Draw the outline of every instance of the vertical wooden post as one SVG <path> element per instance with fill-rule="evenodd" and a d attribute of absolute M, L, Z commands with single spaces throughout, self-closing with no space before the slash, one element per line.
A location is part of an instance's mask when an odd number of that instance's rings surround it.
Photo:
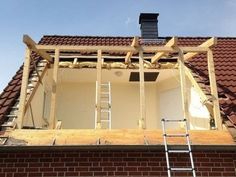
<path fill-rule="evenodd" d="M 23 69 L 23 73 L 22 80 L 20 96 L 19 109 L 17 121 L 17 126 L 20 130 L 21 129 L 23 125 L 23 121 L 25 114 L 25 106 L 27 94 L 27 90 L 29 75 L 30 61 L 31 63 L 30 58 L 31 52 L 29 48 L 27 47 L 26 49 L 24 65 Z"/>
<path fill-rule="evenodd" d="M 96 104 L 97 110 L 96 127 L 94 128 L 99 129 L 101 129 L 101 93 L 102 71 L 102 52 L 103 51 L 99 50 L 97 52 L 97 92 L 96 90 L 97 94 L 97 106 Z"/>
<path fill-rule="evenodd" d="M 139 53 L 139 72 L 140 94 L 140 118 L 138 124 L 139 128 L 141 129 L 145 129 L 146 127 L 146 118 L 145 101 L 145 91 L 144 74 L 143 57 L 143 52 L 140 48 Z"/>
<path fill-rule="evenodd" d="M 214 62 L 213 58 L 213 54 L 212 50 L 209 49 L 207 53 L 208 67 L 208 71 L 210 84 L 211 94 L 213 98 L 212 100 L 213 104 L 213 110 L 215 122 L 216 126 L 218 130 L 222 130 L 222 123 L 220 111 L 218 95 L 216 80 L 215 73 Z"/>
<path fill-rule="evenodd" d="M 185 70 L 184 59 L 184 55 L 182 50 L 180 48 L 179 51 L 179 55 L 178 59 L 179 69 L 180 79 L 181 89 L 182 105 L 183 110 L 184 118 L 188 120 L 189 124 L 190 124 L 189 110 L 188 103 L 189 105 L 188 101 L 188 97 L 186 81 Z"/>
<path fill-rule="evenodd" d="M 49 127 L 50 129 L 54 129 L 56 124 L 56 95 L 57 85 L 58 77 L 59 61 L 60 52 L 59 49 L 55 49 L 55 54 L 53 70 L 53 81 L 52 86 L 51 101 L 50 112 L 49 123 Z"/>

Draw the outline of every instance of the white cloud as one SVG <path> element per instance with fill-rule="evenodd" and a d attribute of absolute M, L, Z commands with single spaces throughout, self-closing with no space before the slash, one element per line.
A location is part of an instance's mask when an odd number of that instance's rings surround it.
<path fill-rule="evenodd" d="M 129 25 L 131 22 L 131 18 L 129 17 L 128 16 L 125 22 L 126 25 Z"/>

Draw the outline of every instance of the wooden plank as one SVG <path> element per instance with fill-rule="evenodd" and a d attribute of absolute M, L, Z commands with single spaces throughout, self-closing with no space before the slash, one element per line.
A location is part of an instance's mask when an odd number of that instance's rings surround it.
<path fill-rule="evenodd" d="M 207 53 L 208 67 L 208 71 L 210 84 L 211 94 L 213 97 L 213 107 L 214 117 L 217 129 L 220 130 L 222 130 L 222 121 L 220 111 L 218 95 L 216 79 L 215 72 L 214 62 L 213 58 L 213 54 L 212 50 L 209 50 Z"/>
<path fill-rule="evenodd" d="M 130 60 L 134 52 L 130 51 L 131 52 L 128 52 L 125 58 L 125 63 L 129 63 L 132 61 Z M 132 42 L 131 46 L 134 47 L 138 47 L 139 45 L 139 40 L 137 39 L 140 39 L 136 36 L 135 36 Z"/>
<path fill-rule="evenodd" d="M 96 104 L 97 110 L 96 127 L 94 128 L 99 129 L 101 129 L 101 92 L 102 76 L 102 52 L 103 51 L 99 50 L 97 52 L 97 100 L 96 98 L 97 102 L 97 106 Z"/>
<path fill-rule="evenodd" d="M 208 48 L 214 45 L 216 45 L 217 41 L 217 38 L 213 37 L 212 38 L 206 41 L 197 47 L 207 47 Z M 195 52 L 190 52 L 184 55 L 184 59 L 185 61 L 197 55 L 199 53 Z"/>
<path fill-rule="evenodd" d="M 37 45 L 35 41 L 27 35 L 23 35 L 23 41 L 28 47 L 29 48 L 33 51 L 35 52 L 43 58 L 49 61 L 50 62 L 52 62 L 52 58 L 47 52 L 40 50 L 37 49 L 36 46 Z"/>
<path fill-rule="evenodd" d="M 51 129 L 55 129 L 56 123 L 56 107 L 57 101 L 56 103 L 57 97 L 56 93 L 57 89 L 58 74 L 59 64 L 59 60 L 60 52 L 57 48 L 55 51 L 54 65 L 53 68 L 53 80 L 52 87 L 51 100 L 50 111 L 49 124 L 49 128 Z"/>
<path fill-rule="evenodd" d="M 209 48 L 207 47 L 178 47 L 184 52 L 194 52 L 198 53 L 207 52 Z"/>
<path fill-rule="evenodd" d="M 104 52 L 138 52 L 138 50 L 136 47 L 128 46 L 78 46 L 58 45 L 36 45 L 36 48 L 39 50 L 54 51 L 55 49 L 59 49 L 59 50 L 64 52 L 71 51 L 80 51 L 95 52 L 99 50 L 101 50 Z M 175 52 L 176 50 L 171 47 L 159 46 L 141 46 L 143 47 L 139 47 L 144 51 L 142 52 L 154 52 L 158 51 L 163 52 Z"/>
<path fill-rule="evenodd" d="M 165 56 L 165 52 L 157 52 L 151 59 L 151 63 L 154 63 L 158 61 L 164 54 Z M 177 39 L 178 41 L 177 37 L 174 37 L 168 41 L 165 46 L 168 47 L 175 47 L 177 44 Z"/>
<path fill-rule="evenodd" d="M 17 120 L 17 128 L 21 129 L 23 125 L 24 115 L 25 117 L 25 111 L 26 107 L 25 106 L 27 94 L 27 89 L 29 76 L 30 60 L 31 51 L 27 46 L 25 56 L 25 60 L 23 69 L 23 73 L 22 80 L 20 96 L 19 109 Z"/>
<path fill-rule="evenodd" d="M 180 81 L 181 89 L 182 105 L 183 110 L 184 118 L 188 120 L 188 123 L 192 123 L 191 122 L 189 115 L 189 108 L 188 97 L 186 81 L 185 72 L 184 57 L 183 52 L 180 48 L 179 51 L 179 56 L 178 61 L 179 67 Z"/>
<path fill-rule="evenodd" d="M 139 75 L 140 91 L 140 118 L 138 124 L 140 129 L 145 129 L 146 127 L 146 115 L 145 98 L 145 91 L 144 74 L 143 55 L 143 51 L 141 50 L 139 50 Z"/>
<path fill-rule="evenodd" d="M 97 139 L 100 138 L 100 145 L 107 145 L 102 148 L 106 149 L 105 148 L 110 145 L 119 145 L 117 146 L 110 146 L 110 148 L 118 148 L 122 149 L 127 148 L 133 148 L 131 149 L 140 148 L 140 146 L 134 146 L 136 145 L 140 145 L 144 148 L 145 142 L 149 142 L 149 145 L 155 145 L 153 146 L 149 146 L 150 149 L 156 149 L 156 151 L 159 147 L 162 151 L 163 145 L 163 134 L 161 129 L 150 130 L 134 129 L 119 129 L 113 130 L 104 129 L 100 130 L 86 129 L 70 129 L 48 130 L 28 130 L 22 129 L 8 132 L 9 137 L 16 139 L 24 140 L 26 142 L 25 146 L 40 146 L 40 144 L 42 148 L 49 148 L 53 150 L 50 146 L 52 145 L 52 141 L 56 136 L 56 145 L 61 146 L 65 146 L 62 148 L 68 148 L 68 150 L 71 150 L 74 144 L 78 148 L 88 150 L 94 149 L 95 150 L 99 148 L 96 145 Z M 191 144 L 198 145 L 194 147 L 197 148 L 213 148 L 214 151 L 216 148 L 229 148 L 234 149 L 236 144 L 230 134 L 227 130 L 223 131 L 201 130 L 190 130 Z M 186 146 L 186 142 L 185 138 L 174 137 L 168 139 L 168 144 L 175 145 L 179 144 Z M 184 133 L 183 130 L 171 130 L 170 133 L 178 133 Z M 214 145 L 210 147 L 204 147 L 200 145 Z"/>
<path fill-rule="evenodd" d="M 39 80 L 36 84 L 28 99 L 26 100 L 25 109 L 25 113 L 30 104 L 36 92 L 38 87 L 39 87 L 40 83 L 40 79 L 41 81 L 44 76 L 47 70 L 47 67 L 49 66 L 45 66 L 45 68 L 41 74 Z"/>

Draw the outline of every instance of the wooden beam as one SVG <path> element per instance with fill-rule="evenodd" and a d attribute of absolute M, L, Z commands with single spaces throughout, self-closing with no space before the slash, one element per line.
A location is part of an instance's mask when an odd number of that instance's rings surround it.
<path fill-rule="evenodd" d="M 216 45 L 217 41 L 217 38 L 213 37 L 210 39 L 209 39 L 197 47 L 207 47 L 208 48 L 214 45 Z M 184 55 L 184 59 L 185 61 L 197 55 L 199 53 L 195 52 L 190 52 Z"/>
<path fill-rule="evenodd" d="M 44 76 L 47 70 L 47 67 L 49 66 L 45 66 L 45 67 L 41 74 L 39 78 L 39 80 L 36 84 L 30 95 L 27 100 L 25 106 L 25 111 L 26 113 L 27 109 L 29 106 L 36 92 L 38 87 L 39 87 L 40 83 L 40 79 L 41 81 Z"/>
<path fill-rule="evenodd" d="M 97 113 L 96 122 L 95 128 L 97 129 L 101 129 L 101 92 L 102 76 L 102 52 L 103 51 L 99 50 L 97 52 L 97 87 L 96 94 L 97 92 L 96 96 L 97 96 L 96 100 L 97 104 L 96 102 Z"/>
<path fill-rule="evenodd" d="M 26 49 L 24 65 L 23 69 L 23 73 L 22 80 L 20 96 L 19 109 L 17 121 L 17 128 L 21 129 L 23 126 L 23 122 L 25 114 L 25 106 L 27 94 L 27 89 L 29 76 L 30 60 L 31 50 L 27 47 Z"/>
<path fill-rule="evenodd" d="M 37 50 L 54 51 L 55 49 L 59 49 L 59 50 L 64 52 L 75 51 L 83 51 L 92 52 L 96 52 L 99 50 L 101 50 L 105 52 L 138 52 L 138 49 L 134 47 L 130 46 L 78 46 L 58 45 L 36 45 Z M 144 51 L 142 52 L 157 52 L 155 51 L 164 52 L 175 52 L 176 50 L 171 47 L 159 46 L 141 46 L 143 47 L 139 47 Z"/>
<path fill-rule="evenodd" d="M 166 47 L 175 47 L 177 45 L 177 41 L 178 41 L 177 37 L 174 37 L 168 41 L 165 46 Z M 151 63 L 155 63 L 156 62 L 164 55 L 165 55 L 165 52 L 157 52 L 153 57 L 152 56 Z"/>
<path fill-rule="evenodd" d="M 139 40 L 137 39 L 140 39 L 136 36 L 135 36 L 132 42 L 131 47 L 138 47 L 139 45 Z M 131 61 L 130 60 L 134 52 L 130 51 L 131 52 L 128 52 L 125 58 L 125 63 L 130 63 Z"/>
<path fill-rule="evenodd" d="M 183 52 L 180 48 L 179 50 L 179 56 L 178 60 L 179 66 L 180 80 L 181 88 L 182 104 L 183 111 L 184 115 L 184 118 L 188 120 L 188 123 L 192 122 L 188 119 L 190 118 L 189 115 L 189 108 L 188 97 L 186 81 L 185 72 L 184 57 Z"/>
<path fill-rule="evenodd" d="M 178 47 L 184 52 L 190 52 L 188 53 L 192 52 L 191 53 L 195 52 L 198 53 L 207 52 L 209 48 L 207 47 Z"/>
<path fill-rule="evenodd" d="M 213 54 L 212 50 L 209 50 L 207 53 L 208 67 L 208 71 L 210 84 L 211 94 L 213 97 L 212 101 L 213 103 L 213 107 L 214 117 L 217 129 L 220 130 L 222 130 L 222 121 L 220 111 L 218 95 L 216 79 L 215 74 L 215 69 L 214 65 Z"/>
<path fill-rule="evenodd" d="M 146 116 L 145 99 L 145 91 L 144 70 L 143 59 L 144 61 L 143 55 L 143 51 L 141 50 L 139 50 L 139 75 L 140 91 L 140 118 L 138 124 L 140 129 L 145 129 L 146 127 Z"/>
<path fill-rule="evenodd" d="M 57 48 L 55 51 L 54 65 L 53 68 L 53 81 L 52 85 L 51 102 L 50 111 L 49 124 L 49 128 L 51 129 L 55 129 L 56 123 L 56 107 L 57 101 L 56 103 L 57 94 L 56 96 L 57 86 L 58 77 L 59 61 L 60 52 Z"/>
<path fill-rule="evenodd" d="M 29 48 L 33 51 L 35 52 L 43 58 L 49 61 L 50 62 L 52 62 L 52 58 L 47 52 L 40 50 L 37 49 L 36 46 L 37 45 L 35 41 L 27 35 L 23 35 L 23 41 L 28 47 Z"/>

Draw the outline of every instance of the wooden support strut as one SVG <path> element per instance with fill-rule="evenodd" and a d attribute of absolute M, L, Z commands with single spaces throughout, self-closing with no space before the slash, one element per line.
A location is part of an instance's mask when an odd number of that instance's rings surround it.
<path fill-rule="evenodd" d="M 140 91 L 140 118 L 138 122 L 138 125 L 140 129 L 145 129 L 146 127 L 146 116 L 145 99 L 145 91 L 144 70 L 143 60 L 144 60 L 143 56 L 143 52 L 140 48 L 139 53 L 139 75 Z"/>
<path fill-rule="evenodd" d="M 158 61 L 162 56 L 166 54 L 166 52 L 157 52 L 151 59 L 151 63 L 154 63 Z M 165 46 L 166 47 L 175 47 L 177 44 L 177 40 L 178 42 L 177 37 L 174 37 L 168 41 Z"/>
<path fill-rule="evenodd" d="M 125 58 L 125 62 L 126 64 L 131 62 L 131 58 L 134 52 L 133 51 L 129 51 L 126 56 Z M 131 47 L 138 47 L 139 45 L 139 40 L 137 39 L 140 39 L 136 36 L 135 36 L 132 42 Z"/>
<path fill-rule="evenodd" d="M 179 56 L 178 60 L 179 68 L 180 78 L 181 90 L 182 102 L 183 112 L 184 118 L 188 120 L 189 124 L 191 121 L 189 119 L 189 117 L 188 98 L 186 82 L 185 72 L 184 57 L 183 52 L 180 48 L 179 50 Z"/>
<path fill-rule="evenodd" d="M 210 85 L 211 94 L 213 98 L 212 100 L 213 104 L 213 109 L 214 117 L 217 129 L 220 130 L 222 130 L 222 121 L 220 111 L 218 95 L 216 80 L 215 73 L 214 62 L 213 58 L 213 54 L 212 50 L 209 49 L 207 53 L 208 66 L 208 70 Z"/>
<path fill-rule="evenodd" d="M 23 73 L 22 80 L 20 96 L 19 109 L 17 121 L 17 126 L 20 130 L 23 126 L 23 124 L 25 113 L 25 106 L 27 94 L 27 90 L 29 74 L 30 62 L 31 62 L 30 59 L 31 51 L 27 46 L 25 56 L 25 60 L 23 69 Z"/>
<path fill-rule="evenodd" d="M 33 51 L 35 52 L 43 58 L 50 62 L 52 62 L 52 58 L 47 52 L 40 50 L 37 49 L 36 44 L 37 46 L 36 42 L 27 35 L 23 35 L 23 41 L 28 47 L 29 48 Z"/>
<path fill-rule="evenodd" d="M 217 41 L 217 38 L 215 37 L 213 37 L 211 38 L 205 42 L 198 46 L 198 48 L 203 47 L 208 48 L 214 45 L 216 45 Z M 190 52 L 184 55 L 184 59 L 185 61 L 197 55 L 199 53 L 195 52 Z"/>
<path fill-rule="evenodd" d="M 49 127 L 50 129 L 54 129 L 56 125 L 56 97 L 57 85 L 58 77 L 59 61 L 60 52 L 57 48 L 55 51 L 54 65 L 53 70 L 53 81 L 52 86 L 51 101 L 50 112 L 49 123 Z"/>
<path fill-rule="evenodd" d="M 103 51 L 99 50 L 97 52 L 97 106 L 96 104 L 97 110 L 96 128 L 95 126 L 96 129 L 101 129 L 101 87 L 102 81 L 101 83 L 102 79 L 102 52 Z"/>

